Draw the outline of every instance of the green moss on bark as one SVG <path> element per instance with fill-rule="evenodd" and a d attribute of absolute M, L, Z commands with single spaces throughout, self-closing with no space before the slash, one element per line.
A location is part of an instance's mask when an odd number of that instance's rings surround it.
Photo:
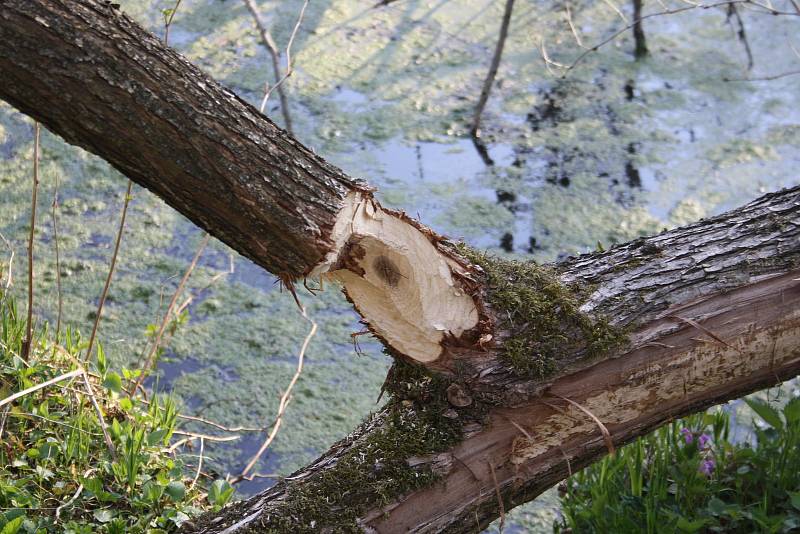
<path fill-rule="evenodd" d="M 513 261 L 491 256 L 459 243 L 456 248 L 460 254 L 483 269 L 488 287 L 485 296 L 498 322 L 495 330 L 507 332 L 509 336 L 502 341 L 501 356 L 518 375 L 535 379 L 545 378 L 560 368 L 559 361 L 566 355 L 580 354 L 583 358 L 592 358 L 604 355 L 628 341 L 626 333 L 610 324 L 606 317 L 593 317 L 581 311 L 580 307 L 587 292 L 584 287 L 563 285 L 552 267 L 539 265 L 532 261 Z"/>

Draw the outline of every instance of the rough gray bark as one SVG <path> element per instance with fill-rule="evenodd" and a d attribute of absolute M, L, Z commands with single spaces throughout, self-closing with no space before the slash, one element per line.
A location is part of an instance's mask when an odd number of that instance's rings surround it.
<path fill-rule="evenodd" d="M 498 516 L 494 477 L 509 510 L 565 477 L 569 469 L 589 464 L 606 450 L 595 423 L 564 398 L 580 404 L 603 422 L 619 445 L 670 419 L 796 375 L 800 369 L 800 233 L 800 188 L 774 194 L 719 217 L 545 269 L 526 264 L 499 264 L 452 244 L 413 220 L 374 204 L 365 185 L 343 175 L 110 6 L 95 0 L 0 0 L 0 96 L 74 143 L 95 152 L 243 254 L 277 274 L 298 277 L 322 265 L 370 296 L 354 303 L 362 310 L 381 309 L 369 305 L 424 273 L 427 292 L 434 271 L 456 304 L 468 300 L 477 322 L 457 335 L 448 330 L 422 358 L 387 347 L 397 361 L 385 385 L 392 398 L 385 408 L 311 465 L 259 496 L 192 526 L 202 532 L 369 530 L 396 532 L 474 531 Z M 414 313 L 386 323 L 368 313 L 365 319 L 375 332 L 414 320 Z M 434 269 L 422 270 L 413 260 L 430 257 Z M 416 257 L 403 257 L 405 243 L 418 248 Z M 522 368 L 532 360 L 542 365 L 534 374 Z M 515 316 L 518 307 L 545 310 Z"/>
<path fill-rule="evenodd" d="M 149 189 L 202 228 L 273 273 L 299 278 L 322 258 L 332 245 L 327 239 L 346 193 L 366 187 L 313 153 L 232 92 L 224 88 L 109 3 L 95 0 L 2 0 L 0 10 L 0 97 L 65 139 L 100 156 L 137 183 Z"/>

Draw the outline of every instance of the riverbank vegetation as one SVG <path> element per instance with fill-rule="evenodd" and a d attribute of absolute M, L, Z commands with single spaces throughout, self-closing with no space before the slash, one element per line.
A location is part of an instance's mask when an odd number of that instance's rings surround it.
<path fill-rule="evenodd" d="M 200 442 L 199 434 L 183 431 L 174 400 L 170 396 L 130 397 L 124 389 L 123 378 L 132 378 L 132 372 L 124 369 L 121 375 L 111 369 L 101 345 L 97 345 L 97 363 L 87 367 L 80 359 L 88 341 L 69 326 L 60 337 L 46 323 L 35 331 L 28 360 L 21 358 L 26 326 L 14 299 L 0 293 L 0 460 L 0 531 L 4 534 L 58 532 L 76 533 L 155 533 L 173 531 L 184 522 L 207 510 L 217 510 L 229 500 L 234 490 L 223 479 L 215 480 L 202 471 L 202 446 L 192 452 L 179 446 L 189 441 Z"/>

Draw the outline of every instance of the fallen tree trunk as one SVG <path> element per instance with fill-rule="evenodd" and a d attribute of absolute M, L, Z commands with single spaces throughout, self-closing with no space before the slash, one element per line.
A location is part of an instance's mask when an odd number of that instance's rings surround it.
<path fill-rule="evenodd" d="M 0 4 L 0 96 L 68 140 L 94 152 L 228 244 L 288 282 L 306 276 L 337 279 L 374 334 L 383 340 L 396 362 L 385 384 L 391 399 L 381 411 L 311 465 L 261 495 L 187 527 L 202 532 L 359 530 L 472 532 L 498 516 L 497 490 L 508 508 L 529 499 L 603 453 L 671 419 L 796 375 L 800 369 L 800 285 L 800 188 L 786 190 L 719 217 L 554 266 L 497 260 L 450 242 L 400 213 L 380 207 L 367 187 L 322 160 L 108 4 L 92 0 L 3 0 Z"/>
<path fill-rule="evenodd" d="M 558 281 L 566 288 L 578 283 L 587 289 L 581 312 L 608 316 L 608 328 L 628 332 L 626 344 L 590 358 L 577 358 L 572 350 L 556 355 L 553 371 L 535 377 L 503 357 L 503 348 L 463 348 L 451 356 L 460 364 L 452 377 L 443 379 L 405 364 L 396 364 L 389 388 L 394 398 L 387 406 L 310 466 L 295 473 L 271 489 L 195 526 L 195 532 L 257 532 L 272 528 L 278 531 L 374 529 L 379 532 L 477 532 L 500 515 L 496 489 L 502 493 L 505 511 L 528 500 L 608 452 L 609 444 L 595 418 L 606 428 L 615 447 L 674 419 L 798 375 L 800 368 L 800 187 L 764 197 L 739 210 L 601 253 L 576 258 L 556 267 Z M 519 296 L 533 284 L 527 266 L 483 258 L 488 293 L 514 291 L 508 306 L 518 306 Z M 515 289 L 502 284 L 510 278 Z"/>

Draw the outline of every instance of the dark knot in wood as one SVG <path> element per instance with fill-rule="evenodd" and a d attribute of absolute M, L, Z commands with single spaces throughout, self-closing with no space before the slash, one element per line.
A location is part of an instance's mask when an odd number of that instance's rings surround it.
<path fill-rule="evenodd" d="M 373 262 L 373 267 L 379 277 L 387 283 L 391 287 L 397 287 L 402 276 L 398 267 L 388 258 L 382 255 L 375 258 Z"/>

